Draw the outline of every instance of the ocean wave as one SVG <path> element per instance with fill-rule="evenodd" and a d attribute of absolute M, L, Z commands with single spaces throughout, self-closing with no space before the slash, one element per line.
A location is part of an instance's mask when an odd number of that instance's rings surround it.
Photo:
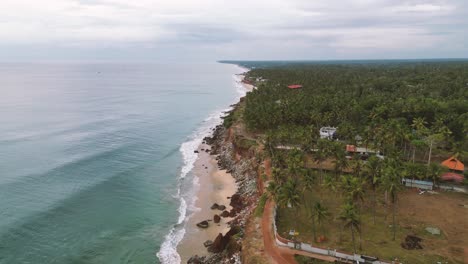
<path fill-rule="evenodd" d="M 195 152 L 202 143 L 204 138 L 211 135 L 213 128 L 221 123 L 225 112 L 231 110 L 231 108 L 221 110 L 218 110 L 209 115 L 202 123 L 199 127 L 186 142 L 182 143 L 180 149 L 183 159 L 183 166 L 180 173 L 179 180 L 179 184 L 176 197 L 181 201 L 178 209 L 179 215 L 177 225 L 174 226 L 165 237 L 165 239 L 161 246 L 159 251 L 156 255 L 163 264 L 177 264 L 181 262 L 181 258 L 177 251 L 177 246 L 183 238 L 185 234 L 185 224 L 187 220 L 187 208 L 193 211 L 200 209 L 195 207 L 196 196 L 193 195 L 194 198 L 190 199 L 190 205 L 187 206 L 187 201 L 181 194 L 182 182 L 193 169 L 198 156 Z M 237 75 L 233 75 L 234 86 L 239 95 L 235 99 L 236 103 L 240 97 L 245 96 L 247 91 L 241 83 L 242 78 Z M 194 177 L 193 181 L 192 192 L 199 185 L 197 177 Z M 237 66 L 239 72 L 245 72 L 247 69 Z"/>

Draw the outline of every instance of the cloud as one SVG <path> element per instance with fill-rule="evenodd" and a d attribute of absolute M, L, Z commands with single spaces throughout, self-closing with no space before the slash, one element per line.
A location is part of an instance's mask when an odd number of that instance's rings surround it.
<path fill-rule="evenodd" d="M 33 46 L 49 50 L 52 57 L 54 50 L 62 50 L 58 56 L 66 57 L 67 50 L 84 52 L 93 50 L 92 55 L 116 49 L 122 52 L 111 52 L 112 56 L 150 52 L 155 58 L 162 54 L 171 54 L 175 57 L 180 56 L 180 50 L 199 51 L 197 58 L 205 54 L 207 58 L 242 57 L 247 54 L 253 59 L 300 58 L 332 58 L 382 56 L 388 54 L 392 56 L 411 54 L 424 48 L 426 57 L 449 55 L 464 56 L 468 53 L 468 38 L 466 38 L 468 25 L 468 4 L 463 0 L 347 0 L 260 0 L 254 1 L 184 0 L 140 0 L 136 1 L 120 0 L 2 0 L 0 4 L 0 49 L 0 58 L 8 52 L 3 48 L 15 46 L 27 48 Z M 443 43 L 453 43 L 454 48 L 450 49 Z"/>

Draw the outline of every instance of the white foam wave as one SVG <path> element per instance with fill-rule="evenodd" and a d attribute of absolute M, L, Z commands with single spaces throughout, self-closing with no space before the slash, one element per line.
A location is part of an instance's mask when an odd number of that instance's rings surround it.
<path fill-rule="evenodd" d="M 180 180 L 185 178 L 190 171 L 194 168 L 194 164 L 198 157 L 198 153 L 194 153 L 203 142 L 203 138 L 210 135 L 213 128 L 222 122 L 222 117 L 226 111 L 231 110 L 229 107 L 228 109 L 220 110 L 214 112 L 208 116 L 188 140 L 181 145 L 180 150 L 182 154 L 184 164 L 181 169 Z M 181 195 L 181 185 L 179 180 L 179 185 L 176 197 L 180 199 L 180 205 L 178 209 L 179 216 L 177 225 L 170 230 L 161 246 L 160 251 L 156 254 L 162 264 L 177 264 L 181 262 L 181 258 L 177 251 L 177 246 L 183 238 L 185 234 L 185 228 L 179 226 L 187 220 L 187 202 Z M 235 86 L 239 96 L 235 99 L 236 103 L 240 97 L 245 96 L 246 90 L 240 82 L 242 78 L 236 75 L 233 75 Z M 189 209 L 201 210 L 195 206 L 196 199 L 192 199 Z M 194 176 L 193 182 L 193 186 L 195 189 L 199 185 L 198 178 Z M 237 65 L 239 72 L 244 72 L 248 70 Z"/>
<path fill-rule="evenodd" d="M 167 234 L 164 241 L 161 246 L 160 251 L 156 254 L 160 261 L 164 264 L 179 264 L 181 261 L 180 255 L 176 251 L 178 243 L 181 241 L 185 234 L 185 230 L 184 228 L 177 230 L 176 228 L 172 228 L 169 233 L 170 234 Z"/>

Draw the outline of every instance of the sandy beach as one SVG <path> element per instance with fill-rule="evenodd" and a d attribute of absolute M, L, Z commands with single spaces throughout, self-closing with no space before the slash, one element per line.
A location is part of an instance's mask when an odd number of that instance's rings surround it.
<path fill-rule="evenodd" d="M 222 211 L 209 209 L 214 203 L 225 206 L 228 211 L 232 208 L 229 204 L 231 200 L 227 199 L 236 192 L 237 188 L 234 178 L 224 170 L 219 170 L 215 158 L 201 149 L 210 149 L 210 146 L 203 144 L 199 147 L 199 155 L 194 167 L 193 171 L 195 175 L 199 180 L 199 189 L 197 192 L 197 199 L 195 204 L 198 210 L 189 217 L 186 227 L 186 232 L 184 237 L 178 246 L 177 250 L 181 257 L 181 263 L 186 263 L 191 256 L 196 254 L 200 256 L 209 254 L 203 244 L 207 240 L 214 240 L 219 233 L 225 234 L 229 229 L 228 222 L 233 218 L 221 218 L 221 222 L 217 224 L 213 222 L 213 216 L 216 214 L 220 215 Z M 205 220 L 211 220 L 207 229 L 198 228 L 195 224 Z"/>
<path fill-rule="evenodd" d="M 230 201 L 229 197 L 236 193 L 237 187 L 235 180 L 231 175 L 224 170 L 219 170 L 217 164 L 216 157 L 203 150 L 212 148 L 209 145 L 201 144 L 198 149 L 199 153 L 197 160 L 194 165 L 193 173 L 199 180 L 199 188 L 196 194 L 196 200 L 195 205 L 198 209 L 189 218 L 185 227 L 186 231 L 185 236 L 179 244 L 177 250 L 181 258 L 181 263 L 186 263 L 189 258 L 194 255 L 204 256 L 210 254 L 202 243 L 208 240 L 214 240 L 219 233 L 225 234 L 230 229 L 228 223 L 232 218 L 225 218 L 221 217 L 220 223 L 216 224 L 212 221 L 215 214 L 221 215 L 222 211 L 216 210 L 209 208 L 215 203 L 226 206 L 227 212 L 233 208 L 229 205 Z M 239 83 L 247 93 L 253 90 L 254 86 L 249 84 L 243 83 L 244 74 L 239 74 L 242 78 Z M 198 228 L 196 224 L 204 220 L 211 220 L 207 229 Z"/>

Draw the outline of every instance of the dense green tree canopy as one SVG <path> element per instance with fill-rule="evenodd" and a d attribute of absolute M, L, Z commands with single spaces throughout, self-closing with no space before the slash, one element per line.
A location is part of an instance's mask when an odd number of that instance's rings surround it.
<path fill-rule="evenodd" d="M 291 138 L 299 143 L 305 135 L 322 126 L 337 126 L 340 139 L 352 142 L 358 134 L 365 141 L 389 148 L 408 142 L 427 139 L 431 135 L 438 135 L 430 140 L 448 149 L 460 150 L 467 147 L 468 119 L 468 62 L 429 62 L 427 63 L 356 64 L 285 64 L 277 67 L 255 68 L 248 73 L 247 78 L 255 82 L 260 77 L 264 80 L 256 83 L 258 88 L 246 96 L 245 121 L 250 129 L 258 131 L 274 130 L 279 138 Z M 287 89 L 289 84 L 303 84 L 303 89 Z"/>

